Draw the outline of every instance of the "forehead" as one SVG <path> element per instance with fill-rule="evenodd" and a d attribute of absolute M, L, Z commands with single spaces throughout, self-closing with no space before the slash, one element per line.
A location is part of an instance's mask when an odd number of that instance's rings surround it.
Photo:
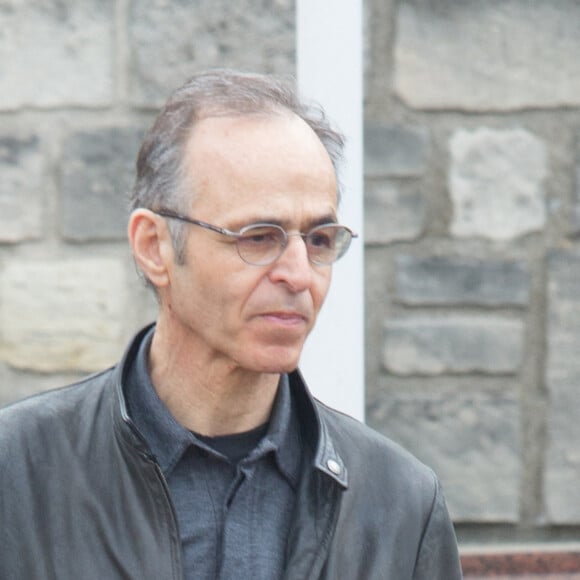
<path fill-rule="evenodd" d="M 193 208 L 219 214 L 242 214 L 246 211 L 252 213 L 261 208 L 264 212 L 281 211 L 290 211 L 296 206 L 320 212 L 323 205 L 326 212 L 336 210 L 336 180 L 332 163 L 326 150 L 315 133 L 302 119 L 291 113 L 281 114 L 206 118 L 195 125 L 186 146 L 185 161 L 186 189 L 192 192 Z"/>

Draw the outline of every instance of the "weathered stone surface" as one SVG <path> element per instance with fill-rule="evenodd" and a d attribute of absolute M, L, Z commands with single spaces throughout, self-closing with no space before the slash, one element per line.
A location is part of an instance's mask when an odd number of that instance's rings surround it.
<path fill-rule="evenodd" d="M 485 2 L 458 2 L 454 0 L 410 0 L 399 4 L 395 56 L 395 84 L 398 95 L 412 107 L 432 109 L 460 108 L 466 110 L 508 110 L 532 107 L 553 107 L 580 104 L 580 77 L 577 73 L 577 55 L 580 50 L 580 4 L 574 0 L 563 0 L 559 2 L 530 2 L 523 0 L 496 0 Z"/>
<path fill-rule="evenodd" d="M 243 0 L 232 2 L 225 0 L 202 0 L 195 2 L 184 0 L 169 3 L 165 0 L 130 0 L 129 30 L 132 67 L 134 74 L 131 85 L 131 91 L 135 102 L 147 105 L 159 105 L 164 101 L 169 90 L 180 85 L 195 72 L 201 69 L 216 67 L 228 67 L 246 70 L 287 74 L 294 73 L 294 19 L 295 9 L 293 0 Z"/>
<path fill-rule="evenodd" d="M 19 136 L 2 134 L 0 140 L 0 242 L 15 242 L 39 237 L 43 231 L 43 206 L 44 200 L 43 193 L 46 187 L 46 162 L 37 137 L 33 135 Z"/>
<path fill-rule="evenodd" d="M 530 133 L 521 129 L 503 130 L 481 128 L 475 131 L 457 130 L 450 141 L 451 163 L 449 186 L 454 211 L 451 232 L 456 237 L 481 237 L 496 240 L 506 240 L 543 229 L 546 219 L 545 200 L 543 181 L 547 173 L 547 155 L 544 143 Z"/>
<path fill-rule="evenodd" d="M 63 159 L 62 182 L 62 232 L 65 238 L 80 241 L 95 239 L 125 239 L 128 213 L 128 195 L 134 179 L 135 171 L 135 161 L 143 131 L 136 128 L 108 128 L 75 133 L 65 142 Z"/>
<path fill-rule="evenodd" d="M 364 172 L 367 177 L 405 177 L 422 175 L 426 171 L 429 154 L 429 135 L 426 128 L 380 123 L 367 123 L 364 129 Z"/>
<path fill-rule="evenodd" d="M 12 261 L 6 265 L 0 278 L 0 361 L 17 368 L 46 372 L 73 371 L 90 371 L 107 367 L 119 357 L 123 349 L 122 341 L 123 319 L 126 306 L 124 269 L 121 261 L 110 259 L 84 259 L 75 260 L 22 262 Z"/>
<path fill-rule="evenodd" d="M 17 0 L 0 4 L 0 28 L 1 32 L 0 55 L 2 70 L 0 77 L 0 110 L 12 109 L 25 106 L 47 107 L 69 105 L 99 106 L 110 102 L 112 97 L 113 13 L 113 0 L 87 0 L 75 3 L 58 0 Z"/>
<path fill-rule="evenodd" d="M 578 165 L 575 172 L 575 176 L 576 188 L 574 204 L 572 208 L 571 217 L 571 229 L 572 233 L 576 234 L 580 233 L 580 165 Z"/>
<path fill-rule="evenodd" d="M 571 215 L 571 229 L 572 233 L 576 234 L 580 233 L 580 133 L 576 138 L 576 158 L 575 181 L 575 197 Z"/>
<path fill-rule="evenodd" d="M 0 363 L 0 407 L 10 403 L 52 388 L 56 388 L 64 386 L 73 382 L 82 376 L 70 373 L 64 374 L 48 374 L 29 372 L 24 372 L 18 369 L 12 369 L 8 365 Z"/>
<path fill-rule="evenodd" d="M 376 393 L 367 405 L 367 420 L 369 424 L 401 444 L 434 470 L 440 478 L 452 517 L 457 522 L 515 522 L 518 518 L 519 486 L 519 413 L 517 396 L 510 392 L 495 393 L 473 392 L 470 384 L 459 392 L 386 390 Z"/>
<path fill-rule="evenodd" d="M 394 374 L 407 375 L 438 375 L 450 373 L 460 373 L 481 372 L 489 374 L 515 373 L 520 367 L 523 350 L 524 329 L 521 322 L 496 316 L 485 317 L 453 315 L 443 318 L 432 316 L 413 316 L 389 319 L 385 324 L 385 336 L 383 354 L 383 362 L 385 369 Z"/>
<path fill-rule="evenodd" d="M 421 192 L 415 189 L 405 189 L 387 181 L 368 181 L 365 190 L 364 206 L 365 230 L 365 244 L 386 244 L 401 240 L 411 240 L 420 236 L 424 228 L 426 216 L 426 206 L 424 197 Z"/>
<path fill-rule="evenodd" d="M 548 261 L 548 343 L 546 369 L 546 377 L 549 394 L 550 407 L 548 429 L 549 437 L 546 455 L 545 494 L 546 516 L 549 522 L 561 524 L 580 524 L 580 422 L 578 418 L 580 407 L 580 319 L 580 252 L 555 252 Z"/>
<path fill-rule="evenodd" d="M 520 261 L 483 259 L 460 257 L 434 256 L 422 258 L 406 255 L 398 255 L 395 260 L 396 270 L 396 298 L 405 304 L 420 305 L 455 305 L 510 306 L 524 306 L 528 304 L 530 296 L 530 272 L 526 264 Z"/>

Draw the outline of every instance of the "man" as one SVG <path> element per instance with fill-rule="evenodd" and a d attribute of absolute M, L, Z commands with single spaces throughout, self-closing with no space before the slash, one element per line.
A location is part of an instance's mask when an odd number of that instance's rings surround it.
<path fill-rule="evenodd" d="M 343 141 L 321 112 L 300 102 L 285 84 L 266 76 L 217 71 L 198 75 L 173 94 L 146 137 L 139 155 L 128 232 L 136 264 L 159 300 L 157 324 L 140 331 L 117 366 L 64 389 L 36 396 L 0 411 L 0 578 L 13 579 L 314 579 L 454 580 L 461 577 L 454 533 L 435 474 L 389 440 L 313 399 L 296 368 L 305 339 L 313 326 L 329 287 L 333 262 L 346 252 L 354 233 L 337 223 L 338 188 L 337 169 Z"/>

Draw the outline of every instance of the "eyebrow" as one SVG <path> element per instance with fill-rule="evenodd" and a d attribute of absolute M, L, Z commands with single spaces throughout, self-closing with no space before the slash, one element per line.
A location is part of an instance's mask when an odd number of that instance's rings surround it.
<path fill-rule="evenodd" d="M 248 219 L 237 229 L 250 225 L 263 223 L 277 225 L 284 228 L 288 226 L 290 220 L 283 220 L 277 217 L 256 216 Z M 310 230 L 318 226 L 326 224 L 334 224 L 338 223 L 335 215 L 330 213 L 319 217 L 311 219 L 307 223 L 307 229 Z"/>

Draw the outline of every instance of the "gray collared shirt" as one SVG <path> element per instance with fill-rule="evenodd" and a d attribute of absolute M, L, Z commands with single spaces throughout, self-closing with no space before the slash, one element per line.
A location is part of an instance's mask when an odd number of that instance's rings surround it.
<path fill-rule="evenodd" d="M 281 577 L 284 569 L 286 539 L 292 515 L 300 470 L 301 454 L 300 428 L 287 376 L 282 376 L 266 434 L 246 457 L 235 464 L 178 423 L 158 396 L 151 382 L 147 364 L 149 348 L 153 334 L 153 329 L 144 339 L 127 378 L 125 393 L 130 416 L 152 451 L 166 479 L 179 524 L 183 553 L 185 578 L 199 580 L 233 579 L 272 580 Z"/>

